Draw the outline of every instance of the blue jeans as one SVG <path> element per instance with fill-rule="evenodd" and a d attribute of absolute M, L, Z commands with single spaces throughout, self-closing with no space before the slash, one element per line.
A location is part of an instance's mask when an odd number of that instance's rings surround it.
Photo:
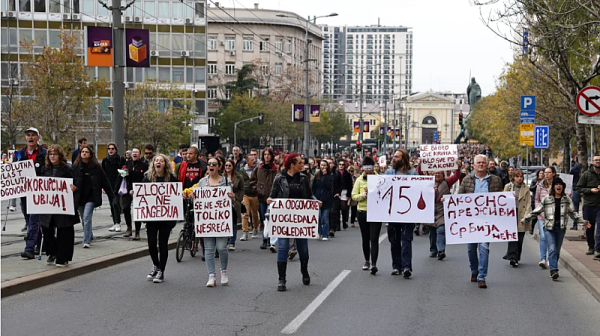
<path fill-rule="evenodd" d="M 236 207 L 233 207 L 232 210 L 233 222 L 232 231 L 232 235 L 229 239 L 228 237 L 228 243 L 233 246 L 235 246 L 236 241 L 237 237 L 238 225 L 238 217 Z"/>
<path fill-rule="evenodd" d="M 328 237 L 329 229 L 329 223 L 330 209 L 320 209 L 319 218 L 318 228 L 318 232 L 322 237 L 326 238 Z"/>
<path fill-rule="evenodd" d="M 546 238 L 548 246 L 549 258 L 549 265 L 550 271 L 558 271 L 558 261 L 560 256 L 560 252 L 563 241 L 565 234 L 566 229 L 557 229 L 559 230 L 553 229 L 555 230 L 546 230 Z"/>
<path fill-rule="evenodd" d="M 547 231 L 544 226 L 544 222 L 542 220 L 538 220 L 538 225 L 540 240 L 540 253 L 541 259 L 539 260 L 543 261 L 547 260 L 548 247 L 547 246 L 546 235 Z"/>
<path fill-rule="evenodd" d="M 277 258 L 277 262 L 287 262 L 288 258 L 289 246 L 290 242 L 290 238 L 278 238 Z M 309 259 L 308 244 L 308 239 L 304 238 L 297 238 L 295 239 L 297 251 L 299 255 L 299 259 L 302 261 L 306 261 Z"/>
<path fill-rule="evenodd" d="M 228 254 L 227 247 L 228 237 L 207 237 L 203 238 L 204 242 L 205 252 L 205 259 L 207 270 L 209 275 L 211 274 L 215 275 L 215 250 L 219 250 L 219 257 L 221 265 L 221 270 L 227 270 L 228 260 Z"/>
<path fill-rule="evenodd" d="M 579 213 L 580 207 L 581 196 L 579 192 L 573 188 L 573 196 L 572 198 L 575 210 L 575 212 Z"/>
<path fill-rule="evenodd" d="M 388 238 L 390 245 L 393 269 L 402 270 L 409 269 L 412 273 L 412 251 L 413 231 L 415 228 L 415 224 L 411 223 L 388 223 Z"/>
<path fill-rule="evenodd" d="M 467 249 L 470 269 L 472 274 L 478 274 L 477 280 L 485 280 L 487 273 L 488 269 L 489 249 L 489 243 L 467 243 Z M 477 251 L 479 248 L 479 257 Z"/>
<path fill-rule="evenodd" d="M 92 230 L 92 218 L 95 206 L 94 202 L 89 202 L 84 205 L 79 207 L 79 211 L 84 230 L 83 237 L 83 244 L 89 244 L 91 240 L 93 235 Z"/>
<path fill-rule="evenodd" d="M 429 227 L 429 231 L 430 251 L 432 253 L 436 253 L 440 251 L 444 251 L 446 243 L 445 231 L 445 227 L 446 226 L 442 225 L 437 228 Z"/>
<path fill-rule="evenodd" d="M 600 229 L 595 234 L 596 223 L 600 223 L 600 219 L 597 217 L 600 217 L 600 207 L 593 207 L 583 205 L 583 219 L 589 221 L 592 227 L 586 229 L 586 237 L 589 250 L 590 249 L 600 250 Z"/>

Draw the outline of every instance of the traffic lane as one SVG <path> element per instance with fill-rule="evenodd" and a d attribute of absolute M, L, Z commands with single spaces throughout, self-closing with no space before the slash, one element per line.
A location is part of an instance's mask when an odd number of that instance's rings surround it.
<path fill-rule="evenodd" d="M 476 283 L 471 283 L 465 245 L 448 245 L 447 250 L 448 259 L 441 261 L 429 257 L 429 243 L 427 237 L 415 237 L 413 244 L 413 275 L 409 280 L 399 276 L 391 276 L 391 258 L 387 239 L 380 245 L 379 274 L 374 276 L 356 266 L 345 280 L 303 326 L 298 329 L 297 335 L 311 335 L 333 333 L 341 335 L 382 335 L 386 334 L 423 335 L 587 335 L 599 334 L 600 326 L 598 312 L 600 305 L 584 287 L 565 269 L 561 269 L 559 281 L 553 282 L 549 277 L 549 271 L 536 266 L 539 259 L 539 245 L 527 234 L 521 263 L 518 268 L 512 268 L 502 257 L 506 250 L 506 243 L 491 243 L 487 289 L 479 289 Z"/>
<path fill-rule="evenodd" d="M 327 242 L 309 241 L 311 286 L 302 285 L 298 258 L 288 263 L 288 292 L 276 292 L 277 281 L 276 254 L 259 249 L 261 239 L 254 239 L 247 242 L 236 242 L 237 251 L 230 253 L 229 268 L 230 285 L 226 287 L 206 288 L 207 275 L 205 265 L 199 257 L 191 258 L 187 251 L 181 264 L 175 261 L 174 250 L 170 254 L 163 284 L 155 284 L 144 280 L 151 267 L 150 257 L 146 257 L 7 298 L 2 300 L 2 331 L 9 335 L 32 334 L 43 330 L 45 335 L 85 334 L 108 335 L 122 334 L 135 335 L 188 333 L 192 330 L 199 335 L 212 335 L 218 333 L 224 335 L 245 334 L 277 334 L 335 278 L 341 270 L 362 260 L 355 257 L 356 249 L 360 249 L 360 234 L 358 228 L 350 228 Z"/>

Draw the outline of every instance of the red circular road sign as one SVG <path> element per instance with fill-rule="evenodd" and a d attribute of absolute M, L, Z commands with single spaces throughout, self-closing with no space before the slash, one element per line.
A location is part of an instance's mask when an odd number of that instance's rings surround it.
<path fill-rule="evenodd" d="M 576 100 L 576 104 L 578 108 L 584 115 L 591 116 L 595 116 L 600 114 L 600 87 L 592 86 L 587 86 L 578 93 Z"/>

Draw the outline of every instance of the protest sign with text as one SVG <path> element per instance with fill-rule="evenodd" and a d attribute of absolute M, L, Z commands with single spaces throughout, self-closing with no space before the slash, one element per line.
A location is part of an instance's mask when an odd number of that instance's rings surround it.
<path fill-rule="evenodd" d="M 133 183 L 133 221 L 175 221 L 184 219 L 183 212 L 182 183 L 177 182 L 159 182 L 155 183 Z"/>
<path fill-rule="evenodd" d="M 36 176 L 34 165 L 32 160 L 25 160 L 7 164 L 0 165 L 1 169 L 1 199 L 3 200 L 17 198 L 26 196 L 27 192 L 26 187 L 26 177 L 32 177 Z"/>
<path fill-rule="evenodd" d="M 570 195 L 572 198 L 573 188 L 573 175 L 570 174 L 560 173 L 559 176 L 563 181 L 566 184 L 565 189 L 565 194 Z"/>
<path fill-rule="evenodd" d="M 318 201 L 306 199 L 283 199 L 275 199 L 270 205 L 270 213 L 268 231 L 269 237 L 288 238 L 301 238 L 318 239 L 318 228 L 319 206 Z"/>
<path fill-rule="evenodd" d="M 457 145 L 439 145 L 434 144 L 430 145 L 420 145 L 421 169 L 423 171 L 453 170 L 457 169 L 458 152 Z"/>
<path fill-rule="evenodd" d="M 428 223 L 434 223 L 434 176 L 404 175 L 369 175 L 367 181 L 367 221 L 372 222 Z"/>
<path fill-rule="evenodd" d="M 446 244 L 458 244 L 488 242 L 499 242 L 518 241 L 517 228 L 517 221 L 515 205 L 515 198 L 513 192 L 496 192 L 492 193 L 460 194 L 444 196 L 444 209 L 446 240 Z"/>
<path fill-rule="evenodd" d="M 75 209 L 71 185 L 74 183 L 72 178 L 36 177 L 26 177 L 27 201 L 27 214 L 52 214 L 75 215 Z"/>
<path fill-rule="evenodd" d="M 229 237 L 233 235 L 233 231 L 236 227 L 237 223 L 233 223 L 233 202 L 228 193 L 232 192 L 231 187 L 202 187 L 193 189 L 194 195 L 194 213 L 196 232 L 196 237 Z"/>

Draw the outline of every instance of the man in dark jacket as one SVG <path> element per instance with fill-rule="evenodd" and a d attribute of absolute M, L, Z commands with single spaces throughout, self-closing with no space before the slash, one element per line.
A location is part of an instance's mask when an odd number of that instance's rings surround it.
<path fill-rule="evenodd" d="M 119 175 L 118 170 L 120 169 L 124 169 L 126 164 L 126 160 L 118 154 L 118 148 L 115 142 L 110 142 L 107 146 L 107 154 L 106 158 L 102 160 L 101 166 L 113 190 L 116 188 L 116 182 Z M 110 202 L 111 210 L 111 214 L 114 226 L 109 229 L 110 232 L 121 232 L 121 219 L 120 215 L 121 209 L 119 203 L 119 197 L 117 194 L 115 202 Z"/>
<path fill-rule="evenodd" d="M 582 174 L 577 184 L 577 191 L 584 197 L 583 210 L 583 219 L 589 221 L 591 227 L 586 229 L 586 237 L 588 245 L 588 250 L 585 254 L 590 255 L 596 253 L 595 259 L 600 259 L 600 229 L 595 233 L 595 228 L 600 221 L 600 156 L 594 156 L 592 160 L 593 169 L 589 169 Z"/>
<path fill-rule="evenodd" d="M 85 138 L 80 138 L 78 141 L 78 148 L 73 151 L 72 156 L 72 161 L 70 162 L 74 163 L 77 158 L 79 157 L 80 151 L 82 147 L 87 146 L 87 139 Z"/>
<path fill-rule="evenodd" d="M 46 153 L 46 149 L 42 147 L 38 144 L 40 138 L 39 131 L 35 128 L 32 127 L 25 130 L 26 146 L 18 151 L 19 161 L 30 160 L 34 162 L 35 171 L 37 176 L 42 176 L 43 168 L 45 164 Z M 36 214 L 27 215 L 26 197 L 21 197 L 21 209 L 25 219 L 27 231 L 26 242 L 26 246 L 24 252 L 20 255 L 25 259 L 35 259 L 35 247 L 40 248 L 41 235 L 39 233 L 39 223 L 40 217 Z"/>
<path fill-rule="evenodd" d="M 275 156 L 272 148 L 268 147 L 263 150 L 262 157 L 262 163 L 255 168 L 250 179 L 250 184 L 259 201 L 259 214 L 261 223 L 264 227 L 265 214 L 267 209 L 267 199 L 270 195 L 275 177 L 278 174 L 279 170 L 274 161 Z M 263 243 L 260 248 L 263 249 L 268 249 L 268 239 L 263 237 Z"/>
<path fill-rule="evenodd" d="M 346 170 L 345 159 L 339 159 L 337 163 L 337 168 L 333 174 L 333 187 L 334 203 L 338 202 L 337 209 L 338 214 L 335 217 L 338 232 L 340 224 L 339 226 L 340 211 L 342 216 L 342 223 L 343 229 L 348 229 L 349 205 L 349 201 L 351 198 L 351 193 L 353 184 L 352 182 L 352 178 Z"/>

